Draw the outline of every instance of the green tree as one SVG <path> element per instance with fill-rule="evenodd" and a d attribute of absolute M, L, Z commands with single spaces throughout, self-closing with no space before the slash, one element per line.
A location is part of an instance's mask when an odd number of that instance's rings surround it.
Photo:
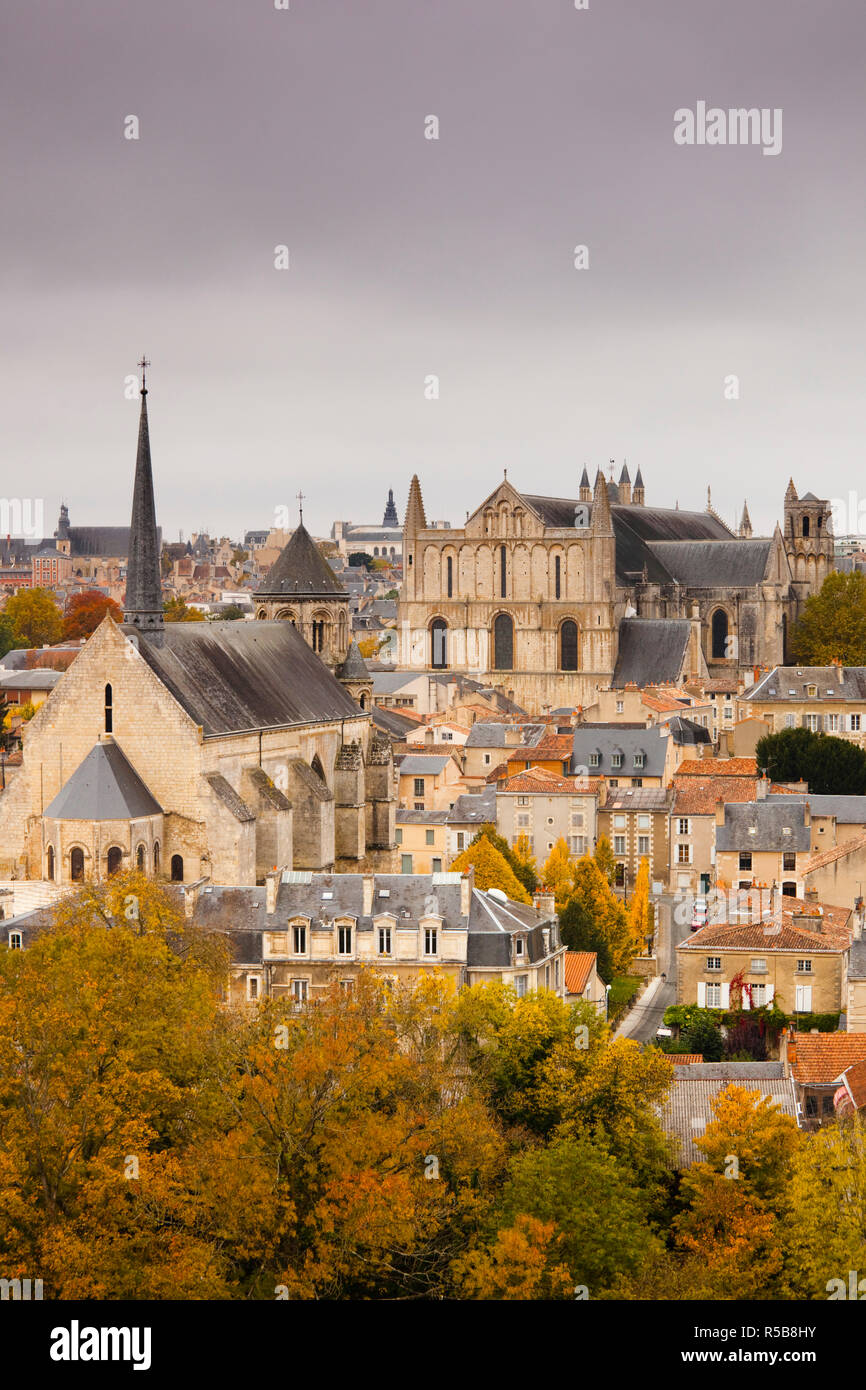
<path fill-rule="evenodd" d="M 17 645 L 12 621 L 6 612 L 0 612 L 0 657 L 4 656 L 11 650 L 15 649 Z"/>
<path fill-rule="evenodd" d="M 245 611 L 240 605 L 232 603 L 227 605 L 222 611 L 219 616 L 221 620 L 228 621 L 235 621 L 244 619 Z"/>
<path fill-rule="evenodd" d="M 765 769 L 770 780 L 776 782 L 805 781 L 815 794 L 860 795 L 866 793 L 866 751 L 848 740 L 814 732 L 804 728 L 793 728 L 766 735 L 759 740 L 756 747 L 756 757 L 759 767 Z"/>
<path fill-rule="evenodd" d="M 724 1049 L 724 1043 L 720 1029 L 710 1013 L 705 1012 L 696 1012 L 682 1036 L 690 1052 L 702 1055 L 706 1062 L 721 1062 Z"/>
<path fill-rule="evenodd" d="M 595 918 L 584 902 L 572 896 L 559 914 L 561 937 L 568 950 L 576 952 L 594 952 L 597 957 L 597 971 L 603 982 L 609 984 L 615 975 L 611 951 L 611 943 L 605 933 L 601 922 Z"/>
<path fill-rule="evenodd" d="M 808 598 L 800 617 L 790 631 L 790 658 L 799 665 L 828 665 L 835 660 L 847 665 L 866 665 L 866 575 L 855 569 L 848 573 L 832 570 L 826 577 L 819 592 Z"/>
<path fill-rule="evenodd" d="M 371 570 L 373 563 L 373 558 L 365 552 L 351 552 L 348 557 L 348 565 L 351 567 L 365 567 Z"/>
<path fill-rule="evenodd" d="M 52 593 L 44 588 L 29 588 L 20 590 L 8 599 L 4 610 L 6 617 L 11 624 L 16 647 L 50 646 L 59 642 L 63 634 L 63 614 Z"/>

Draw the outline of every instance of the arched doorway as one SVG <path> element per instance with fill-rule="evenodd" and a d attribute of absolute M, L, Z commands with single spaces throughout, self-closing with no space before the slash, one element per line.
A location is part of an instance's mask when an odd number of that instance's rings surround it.
<path fill-rule="evenodd" d="M 576 622 L 572 620 L 567 620 L 561 624 L 560 633 L 560 642 L 559 665 L 561 670 L 568 671 L 576 671 L 578 667 L 578 628 Z"/>
<path fill-rule="evenodd" d="M 444 619 L 436 618 L 431 624 L 430 630 L 431 638 L 431 666 L 435 669 L 443 669 L 447 667 L 448 661 L 448 642 L 447 638 L 448 626 Z"/>
<path fill-rule="evenodd" d="M 71 850 L 70 857 L 70 876 L 72 880 L 78 882 L 84 880 L 84 853 L 81 848 L 77 847 Z"/>
<path fill-rule="evenodd" d="M 724 609 L 719 608 L 713 613 L 711 623 L 711 654 L 713 659 L 725 659 L 728 654 L 727 648 L 729 627 L 727 614 Z"/>
<path fill-rule="evenodd" d="M 107 872 L 110 877 L 115 874 L 121 869 L 122 859 L 122 851 L 119 847 L 113 846 L 109 848 L 107 855 Z"/>
<path fill-rule="evenodd" d="M 782 895 L 784 896 L 797 897 L 797 886 L 795 881 L 783 881 L 782 886 Z"/>
<path fill-rule="evenodd" d="M 182 855 L 176 854 L 171 857 L 171 882 L 183 882 L 184 876 L 184 867 Z"/>
<path fill-rule="evenodd" d="M 493 670 L 513 670 L 514 631 L 512 620 L 508 614 L 501 613 L 494 619 L 493 634 L 494 657 L 493 664 Z"/>

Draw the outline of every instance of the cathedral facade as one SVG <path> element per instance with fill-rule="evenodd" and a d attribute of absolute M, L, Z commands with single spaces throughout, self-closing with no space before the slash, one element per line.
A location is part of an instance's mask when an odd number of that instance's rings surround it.
<path fill-rule="evenodd" d="M 647 506 L 641 472 L 633 485 L 624 466 L 617 485 L 598 472 L 592 489 L 585 469 L 576 498 L 566 499 L 519 493 L 506 478 L 459 529 L 428 528 L 418 478 L 412 479 L 404 527 L 404 580 L 398 615 L 402 664 L 410 668 L 461 671 L 499 687 L 534 715 L 548 708 L 591 703 L 594 690 L 628 682 L 706 674 L 720 675 L 784 661 L 788 630 L 809 594 L 817 590 L 834 564 L 829 503 L 809 493 L 800 499 L 791 481 L 784 501 L 784 525 L 765 538 L 754 538 L 746 507 L 736 535 L 708 504 L 705 513 Z M 659 669 L 658 651 L 670 651 L 670 674 Z M 635 654 L 646 651 L 645 676 Z M 628 653 L 620 639 L 627 619 Z"/>

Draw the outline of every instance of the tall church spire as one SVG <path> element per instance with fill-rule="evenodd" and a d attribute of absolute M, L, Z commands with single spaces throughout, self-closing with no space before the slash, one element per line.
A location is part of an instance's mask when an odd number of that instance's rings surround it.
<path fill-rule="evenodd" d="M 159 538 L 156 523 L 147 408 L 146 368 L 149 364 L 144 356 L 139 364 L 142 370 L 141 406 L 127 568 L 127 583 L 124 607 L 124 621 L 149 637 L 158 639 L 162 633 L 164 624 L 161 583 Z"/>
<path fill-rule="evenodd" d="M 746 501 L 744 504 L 739 530 L 739 536 L 743 538 L 750 538 L 752 535 L 752 526 Z"/>
<path fill-rule="evenodd" d="M 404 529 L 407 535 L 414 536 L 420 530 L 426 529 L 426 520 L 420 486 L 417 474 L 411 480 L 404 524 Z"/>
<path fill-rule="evenodd" d="M 383 527 L 399 527 L 399 520 L 394 501 L 393 490 L 389 488 L 388 495 L 388 499 L 382 522 Z"/>

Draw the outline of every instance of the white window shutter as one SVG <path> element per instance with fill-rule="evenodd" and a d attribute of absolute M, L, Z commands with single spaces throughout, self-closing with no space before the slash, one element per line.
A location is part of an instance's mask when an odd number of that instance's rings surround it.
<path fill-rule="evenodd" d="M 766 986 L 766 1001 L 768 1005 L 773 1001 L 774 995 L 774 984 L 771 983 Z"/>
<path fill-rule="evenodd" d="M 798 1012 L 811 1012 L 811 1001 L 812 989 L 811 985 L 796 985 L 796 994 L 795 1007 Z"/>
<path fill-rule="evenodd" d="M 742 991 L 742 1007 L 744 1011 L 751 1009 L 751 1002 L 748 990 L 744 987 Z"/>
<path fill-rule="evenodd" d="M 722 983 L 721 988 L 721 1007 L 727 1010 L 730 1006 L 730 985 L 727 983 Z"/>
<path fill-rule="evenodd" d="M 706 1007 L 706 983 L 701 981 L 697 985 L 697 1002 L 699 1007 Z"/>

